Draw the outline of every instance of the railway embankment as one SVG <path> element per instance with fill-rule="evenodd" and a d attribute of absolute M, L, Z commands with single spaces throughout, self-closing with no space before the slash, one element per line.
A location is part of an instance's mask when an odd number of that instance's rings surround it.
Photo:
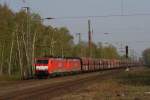
<path fill-rule="evenodd" d="M 32 80 L 16 81 L 12 84 L 7 83 L 7 85 L 2 86 L 1 84 L 0 87 L 0 99 L 5 100 L 149 100 L 150 98 L 150 68 L 142 67 L 136 67 L 131 69 L 127 72 L 123 69 L 116 70 L 102 71 L 93 73 L 89 73 L 71 76 L 62 77 L 43 80 Z"/>

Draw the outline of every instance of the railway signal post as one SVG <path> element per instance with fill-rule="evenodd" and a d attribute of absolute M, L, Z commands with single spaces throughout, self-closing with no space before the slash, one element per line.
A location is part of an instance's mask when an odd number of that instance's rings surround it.
<path fill-rule="evenodd" d="M 128 48 L 129 50 L 128 45 L 127 46 L 126 44 L 125 49 L 126 55 L 125 53 L 126 57 L 126 61 L 128 61 L 128 57 L 129 59 L 128 54 Z M 127 64 L 126 71 L 129 71 L 129 66 Z"/>
<path fill-rule="evenodd" d="M 91 30 L 91 22 L 92 21 L 88 20 L 88 27 L 89 31 L 88 32 L 89 44 L 89 57 L 91 57 L 91 50 L 92 45 L 91 41 L 92 43 Z"/>

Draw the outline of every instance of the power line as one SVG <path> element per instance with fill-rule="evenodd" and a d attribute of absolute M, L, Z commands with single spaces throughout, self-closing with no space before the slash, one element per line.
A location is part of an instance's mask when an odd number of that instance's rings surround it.
<path fill-rule="evenodd" d="M 131 14 L 116 14 L 106 15 L 102 15 L 88 16 L 74 16 L 60 17 L 53 17 L 52 16 L 53 20 L 58 19 L 82 19 L 95 18 L 101 18 L 114 17 L 127 17 L 134 16 L 132 17 L 137 16 L 150 16 L 150 13 L 133 13 Z"/>

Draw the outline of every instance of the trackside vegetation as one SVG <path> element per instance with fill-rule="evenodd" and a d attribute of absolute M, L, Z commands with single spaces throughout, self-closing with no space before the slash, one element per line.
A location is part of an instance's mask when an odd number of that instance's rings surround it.
<path fill-rule="evenodd" d="M 43 24 L 43 20 L 39 14 L 32 13 L 22 9 L 18 12 L 15 12 L 10 9 L 6 4 L 3 5 L 0 5 L 0 58 L 0 76 L 5 76 L 5 75 L 10 77 L 12 76 L 16 76 L 20 78 L 24 77 L 31 76 L 33 75 L 32 70 L 33 63 L 35 57 L 52 56 L 73 57 L 88 57 L 89 55 L 88 42 L 84 41 L 79 42 L 81 43 L 75 44 L 74 42 L 74 38 L 66 27 L 59 27 L 61 28 L 51 26 L 51 25 L 48 26 Z M 93 59 L 94 58 L 108 58 L 110 59 L 119 58 L 119 56 L 115 47 L 111 45 L 107 46 L 103 46 L 102 43 L 95 44 L 93 41 L 92 46 L 92 50 L 91 50 Z"/>
<path fill-rule="evenodd" d="M 150 68 L 150 48 L 146 49 L 143 51 L 143 57 L 145 65 L 149 66 Z"/>
<path fill-rule="evenodd" d="M 92 82 L 86 87 L 80 88 L 80 90 L 74 90 L 71 92 L 61 96 L 53 98 L 53 100 L 149 100 L 150 98 L 150 68 L 146 67 L 139 67 L 141 68 L 136 68 L 130 69 L 130 71 L 129 72 L 123 71 L 121 71 L 112 75 L 109 72 L 107 77 L 107 73 L 104 78 L 103 80 L 101 76 Z M 83 84 L 86 85 L 87 83 Z"/>

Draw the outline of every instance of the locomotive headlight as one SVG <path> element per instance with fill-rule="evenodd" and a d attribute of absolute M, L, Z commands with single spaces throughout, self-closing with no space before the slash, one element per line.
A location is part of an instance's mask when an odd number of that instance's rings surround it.
<path fill-rule="evenodd" d="M 36 70 L 48 70 L 48 66 L 36 66 Z"/>

